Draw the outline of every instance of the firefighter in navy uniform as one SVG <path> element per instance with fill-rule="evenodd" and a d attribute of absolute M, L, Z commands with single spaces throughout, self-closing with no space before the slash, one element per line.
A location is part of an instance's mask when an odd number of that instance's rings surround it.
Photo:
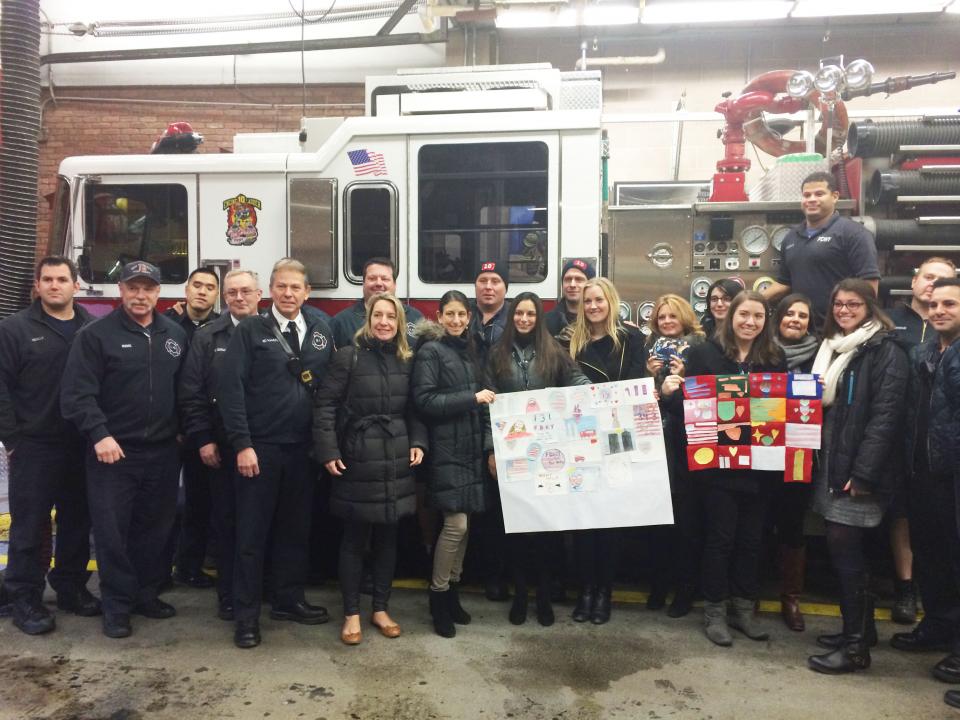
<path fill-rule="evenodd" d="M 198 450 L 198 457 L 210 474 L 210 491 L 212 503 L 212 525 L 217 538 L 216 551 L 218 615 L 223 620 L 233 621 L 233 573 L 235 542 L 235 457 L 229 446 L 215 396 L 221 367 L 231 337 L 239 321 L 256 314 L 261 295 L 256 273 L 236 268 L 227 273 L 223 281 L 223 294 L 227 309 L 221 316 L 199 328 L 193 338 L 180 376 L 178 402 L 183 428 L 189 445 Z"/>
<path fill-rule="evenodd" d="M 100 615 L 100 602 L 87 590 L 90 523 L 82 461 L 83 439 L 60 414 L 60 383 L 67 355 L 76 333 L 93 318 L 72 300 L 78 286 L 77 268 L 66 258 L 48 255 L 37 263 L 35 278 L 36 300 L 27 308 L 0 322 L 0 436 L 10 460 L 9 490 L 11 521 L 6 587 L 12 599 L 13 624 L 27 634 L 41 634 L 55 629 L 55 618 L 42 603 L 46 577 L 57 594 L 57 608 L 83 616 Z M 47 574 L 44 546 L 50 531 L 50 512 L 56 507 L 57 534 L 55 567 Z"/>
<path fill-rule="evenodd" d="M 107 316 L 88 325 L 77 337 L 68 357 L 62 383 L 61 406 L 64 417 L 73 422 L 88 441 L 86 460 L 88 498 L 95 540 L 103 608 L 103 631 L 108 637 L 119 638 L 131 635 L 130 613 L 161 620 L 175 615 L 175 608 L 157 598 L 158 586 L 168 574 L 163 549 L 175 518 L 179 468 L 178 426 L 175 403 L 177 377 L 184 355 L 187 335 L 178 325 L 154 311 L 160 292 L 161 272 L 156 266 L 142 260 L 125 264 L 119 282 L 121 305 Z"/>
<path fill-rule="evenodd" d="M 366 323 L 366 302 L 375 294 L 381 293 L 396 294 L 396 265 L 391 259 L 384 257 L 372 257 L 363 264 L 363 281 L 362 298 L 335 315 L 331 324 L 337 349 L 353 344 L 355 334 Z M 406 336 L 412 348 L 416 340 L 413 331 L 414 326 L 424 318 L 421 312 L 407 304 L 402 305 L 407 318 Z"/>
<path fill-rule="evenodd" d="M 214 580 L 202 570 L 206 552 L 211 512 L 210 473 L 199 457 L 198 448 L 188 436 L 182 448 L 183 484 L 183 505 L 179 522 L 175 524 L 165 554 L 177 568 L 172 579 L 178 583 L 196 588 L 208 588 L 213 586 Z M 218 318 L 218 313 L 213 310 L 219 289 L 219 278 L 213 269 L 199 266 L 188 275 L 185 291 L 185 299 L 163 313 L 186 331 L 188 350 L 197 330 Z"/>
<path fill-rule="evenodd" d="M 314 478 L 308 454 L 312 437 L 313 388 L 322 377 L 334 348 L 331 330 L 319 317 L 300 312 L 310 290 L 305 266 L 289 257 L 276 262 L 270 278 L 271 308 L 262 315 L 248 318 L 237 325 L 225 354 L 216 395 L 228 440 L 236 457 L 236 546 L 234 578 L 235 645 L 245 649 L 260 644 L 259 620 L 262 594 L 264 556 L 269 545 L 274 588 L 271 618 L 315 625 L 329 620 L 326 609 L 306 603 L 304 592 L 308 565 L 308 551 Z"/>

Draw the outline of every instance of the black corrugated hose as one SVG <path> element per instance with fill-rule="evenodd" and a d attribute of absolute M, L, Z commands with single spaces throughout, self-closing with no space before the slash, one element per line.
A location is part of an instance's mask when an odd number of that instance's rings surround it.
<path fill-rule="evenodd" d="M 892 200 L 900 196 L 949 196 L 960 195 L 960 171 L 939 174 L 929 173 L 922 173 L 918 170 L 877 170 L 872 177 L 869 188 L 870 201 L 875 204 Z"/>
<path fill-rule="evenodd" d="M 878 122 L 867 120 L 851 123 L 848 134 L 847 141 L 850 154 L 856 157 L 885 157 L 897 152 L 901 145 L 939 145 L 960 144 L 960 114 L 955 115 L 933 116 L 917 120 L 897 120 Z"/>
<path fill-rule="evenodd" d="M 29 304 L 36 248 L 38 192 L 38 136 L 40 128 L 40 63 L 39 53 L 40 33 L 39 0 L 4 0 L 0 22 L 0 66 L 3 72 L 0 87 L 0 130 L 3 144 L 0 150 L 0 318 L 8 316 Z"/>
<path fill-rule="evenodd" d="M 952 245 L 960 243 L 960 224 L 954 225 L 925 225 L 911 219 L 899 220 L 876 219 L 874 233 L 878 250 L 892 250 L 894 245 Z"/>

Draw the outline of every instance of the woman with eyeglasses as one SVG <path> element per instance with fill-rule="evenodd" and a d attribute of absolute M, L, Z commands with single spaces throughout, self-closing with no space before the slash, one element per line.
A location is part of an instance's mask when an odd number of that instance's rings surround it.
<path fill-rule="evenodd" d="M 498 394 L 586 384 L 590 382 L 582 373 L 571 358 L 549 333 L 540 298 L 533 292 L 521 292 L 515 297 L 508 311 L 508 322 L 501 337 L 490 351 L 488 377 L 490 389 Z M 511 624 L 520 625 L 526 621 L 528 606 L 528 580 L 536 580 L 536 616 L 542 626 L 551 626 L 555 620 L 551 599 L 552 554 L 557 546 L 551 533 L 514 533 L 509 536 L 514 573 L 515 593 L 509 616 Z M 488 459 L 489 470 L 495 478 L 497 474 L 495 456 L 491 454 Z M 492 447 L 492 440 L 484 443 Z"/>
<path fill-rule="evenodd" d="M 744 288 L 734 280 L 727 278 L 722 278 L 710 285 L 707 295 L 707 309 L 700 321 L 701 326 L 707 337 L 713 337 L 722 321 L 726 316 L 733 298 Z"/>
<path fill-rule="evenodd" d="M 810 669 L 827 674 L 847 673 L 868 668 L 871 662 L 869 647 L 877 643 L 873 601 L 868 589 L 868 565 L 864 546 L 868 530 L 880 524 L 901 470 L 899 466 L 909 372 L 907 355 L 895 340 L 894 326 L 879 306 L 872 286 L 862 279 L 846 279 L 837 284 L 832 293 L 821 346 L 813 363 L 813 372 L 822 375 L 824 416 L 823 437 L 819 468 L 814 483 L 814 509 L 824 517 L 828 549 L 840 581 L 842 632 L 819 636 L 816 643 L 832 651 L 808 658 Z"/>
<path fill-rule="evenodd" d="M 782 473 L 750 469 L 707 470 L 692 472 L 702 497 L 706 528 L 702 563 L 701 582 L 704 595 L 704 631 L 709 640 L 720 646 L 732 645 L 731 627 L 753 640 L 766 640 L 769 634 L 756 625 L 753 608 L 759 593 L 759 564 L 765 515 L 770 496 L 782 479 Z M 715 337 L 691 350 L 687 362 L 687 375 L 720 375 L 786 371 L 784 353 L 775 342 L 767 305 L 762 295 L 752 291 L 743 291 L 736 295 Z M 663 382 L 661 393 L 671 410 L 683 419 L 682 387 L 683 377 L 670 374 Z M 739 427 L 735 442 L 745 440 L 742 434 L 750 428 Z M 700 450 L 708 454 L 712 451 L 705 446 Z"/>
<path fill-rule="evenodd" d="M 803 532 L 804 518 L 809 505 L 810 485 L 805 483 L 782 483 L 774 496 L 772 514 L 775 521 L 781 576 L 781 616 L 788 628 L 797 632 L 805 630 L 805 621 L 799 605 L 799 596 L 803 589 L 805 570 L 805 540 Z M 777 342 L 784 351 L 789 372 L 810 373 L 820 342 L 812 332 L 813 302 L 803 294 L 793 293 L 783 298 L 778 305 L 774 315 Z"/>

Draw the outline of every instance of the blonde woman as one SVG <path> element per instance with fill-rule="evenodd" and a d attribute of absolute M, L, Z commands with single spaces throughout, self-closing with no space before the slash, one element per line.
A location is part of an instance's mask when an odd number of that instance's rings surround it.
<path fill-rule="evenodd" d="M 365 323 L 355 335 L 354 345 L 338 350 L 315 398 L 314 433 L 316 457 L 333 477 L 330 511 L 343 519 L 344 532 L 340 547 L 339 574 L 345 617 L 340 639 L 349 646 L 361 643 L 360 594 L 364 551 L 369 542 L 373 553 L 373 613 L 370 621 L 385 637 L 399 637 L 401 628 L 386 612 L 396 563 L 398 519 L 415 512 L 415 486 L 412 468 L 422 462 L 427 445 L 426 429 L 416 418 L 409 400 L 412 354 L 406 339 L 406 319 L 402 304 L 392 294 L 378 293 L 367 300 Z"/>
<path fill-rule="evenodd" d="M 666 376 L 670 374 L 682 375 L 686 357 L 690 348 L 704 341 L 706 335 L 697 320 L 693 308 L 684 298 L 674 294 L 665 294 L 658 299 L 652 312 L 649 326 L 652 334 L 647 338 L 646 349 L 647 353 L 646 368 L 650 375 L 654 377 L 658 388 Z"/>
<path fill-rule="evenodd" d="M 622 324 L 618 319 L 619 296 L 613 284 L 607 278 L 593 278 L 585 284 L 581 302 L 570 335 L 569 353 L 585 376 L 593 383 L 600 383 L 638 378 L 644 375 L 645 356 L 643 348 L 644 338 L 637 328 Z M 576 561 L 580 584 L 578 599 L 572 617 L 577 622 L 590 621 L 595 624 L 603 624 L 610 619 L 612 583 L 617 569 L 620 534 L 618 528 L 577 531 L 573 533 Z"/>

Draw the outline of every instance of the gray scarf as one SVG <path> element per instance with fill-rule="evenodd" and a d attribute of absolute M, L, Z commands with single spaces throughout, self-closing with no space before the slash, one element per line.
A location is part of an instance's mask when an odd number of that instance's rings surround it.
<path fill-rule="evenodd" d="M 777 341 L 783 349 L 786 358 L 788 370 L 792 371 L 803 365 L 814 356 L 818 347 L 818 341 L 816 337 L 810 334 L 806 334 L 799 342 L 791 344 L 784 344 L 778 337 Z"/>

